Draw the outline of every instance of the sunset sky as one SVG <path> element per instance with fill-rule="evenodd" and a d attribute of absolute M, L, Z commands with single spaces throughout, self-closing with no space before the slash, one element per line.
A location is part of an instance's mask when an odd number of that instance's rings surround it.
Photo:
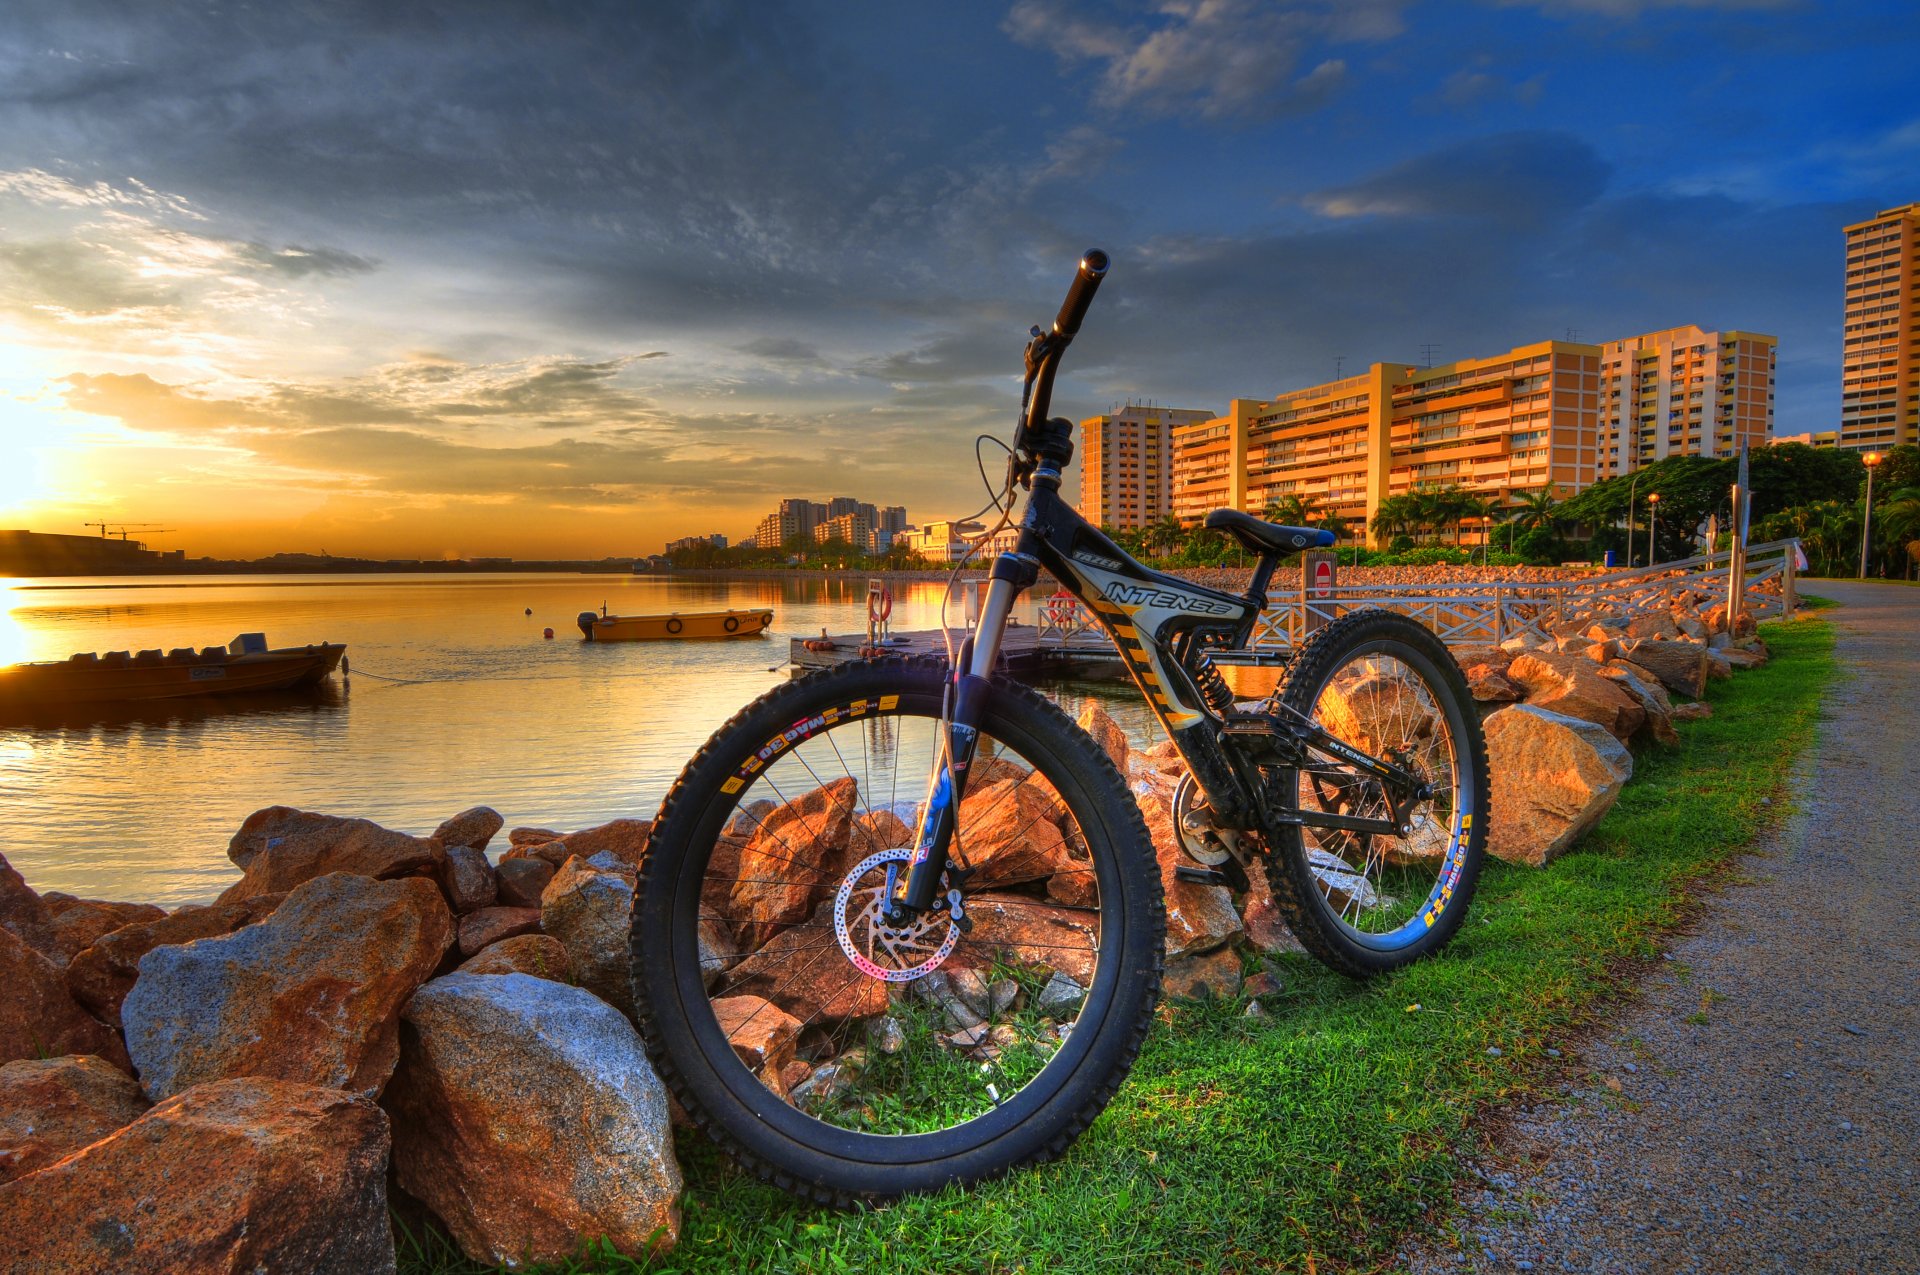
<path fill-rule="evenodd" d="M 284 550 L 401 556 L 592 556 L 657 551 L 665 537 L 716 530 L 738 537 L 782 495 L 905 503 L 915 521 L 966 514 L 982 503 L 969 440 L 1011 429 L 1024 328 L 1051 315 L 1081 248 L 1108 247 L 1116 264 L 1055 401 L 1076 417 L 1133 397 L 1215 410 L 1385 359 L 1460 358 L 1572 332 L 1589 341 L 1694 322 L 1779 336 L 1779 431 L 1832 428 L 1838 418 L 1842 224 L 1920 197 L 1920 20 L 1913 5 L 1626 0 L 1492 0 L 1485 3 L 1023 0 L 974 4 L 607 3 L 11 0 L 0 19 L 0 526 L 80 534 L 89 518 L 164 523 L 154 546 L 222 556 Z"/>

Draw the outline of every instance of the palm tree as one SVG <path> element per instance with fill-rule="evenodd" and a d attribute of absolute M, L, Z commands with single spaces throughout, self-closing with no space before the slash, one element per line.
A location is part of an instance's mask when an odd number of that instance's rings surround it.
<path fill-rule="evenodd" d="M 1418 515 L 1417 501 L 1413 496 L 1403 494 L 1383 498 L 1379 503 L 1368 525 L 1375 534 L 1390 537 L 1403 533 L 1408 526 L 1416 522 Z"/>
<path fill-rule="evenodd" d="M 1456 521 L 1456 546 L 1459 541 L 1459 522 L 1464 521 L 1482 531 L 1489 551 L 1491 546 L 1491 521 L 1499 515 L 1501 507 L 1497 496 L 1479 496 L 1465 492 L 1458 503 L 1458 517 Z"/>
<path fill-rule="evenodd" d="M 1436 540 L 1447 527 L 1452 527 L 1455 546 L 1460 544 L 1460 521 L 1469 516 L 1474 498 L 1458 485 L 1449 485 L 1441 488 L 1431 488 L 1415 493 L 1420 513 L 1419 523 L 1432 531 Z"/>
<path fill-rule="evenodd" d="M 1892 492 L 1874 512 L 1873 527 L 1881 547 L 1878 552 L 1884 561 L 1890 561 L 1898 574 L 1905 574 L 1916 558 L 1914 551 L 1915 545 L 1920 543 L 1920 488 L 1910 487 Z"/>
<path fill-rule="evenodd" d="M 1314 496 L 1295 493 L 1269 500 L 1263 511 L 1263 516 L 1266 520 L 1284 525 L 1305 527 L 1312 525 L 1313 509 L 1317 502 Z"/>
<path fill-rule="evenodd" d="M 1550 485 L 1536 490 L 1513 493 L 1519 502 L 1510 512 L 1511 521 L 1522 530 L 1531 530 L 1536 528 L 1557 529 L 1559 519 L 1555 511 L 1560 502 Z"/>
<path fill-rule="evenodd" d="M 1169 514 L 1161 517 L 1147 527 L 1142 534 L 1142 545 L 1157 556 L 1168 556 L 1184 544 L 1187 537 L 1187 528 L 1177 517 Z"/>

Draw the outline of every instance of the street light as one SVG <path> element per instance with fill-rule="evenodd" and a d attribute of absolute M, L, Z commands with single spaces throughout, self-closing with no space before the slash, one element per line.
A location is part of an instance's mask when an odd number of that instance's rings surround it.
<path fill-rule="evenodd" d="M 1636 495 L 1639 473 L 1637 468 L 1633 473 L 1630 485 L 1626 527 L 1628 534 L 1627 556 L 1629 569 L 1633 566 L 1633 545 L 1635 532 L 1632 525 L 1634 513 L 1636 509 Z"/>
<path fill-rule="evenodd" d="M 1867 479 L 1860 558 L 1859 579 L 1866 579 L 1871 520 L 1871 505 L 1874 471 L 1882 458 L 1878 452 L 1867 452 L 1863 458 L 1867 471 Z"/>
<path fill-rule="evenodd" d="M 1483 569 L 1490 566 L 1491 525 L 1492 521 L 1491 515 L 1482 515 L 1483 533 Z"/>
<path fill-rule="evenodd" d="M 1656 491 L 1649 494 L 1649 516 L 1648 567 L 1655 565 L 1655 536 L 1657 525 L 1657 507 L 1660 497 Z"/>

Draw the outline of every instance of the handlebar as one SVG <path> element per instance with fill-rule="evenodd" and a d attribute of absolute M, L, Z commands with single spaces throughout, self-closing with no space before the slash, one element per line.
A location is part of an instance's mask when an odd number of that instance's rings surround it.
<path fill-rule="evenodd" d="M 1078 269 L 1050 333 L 1035 327 L 1026 354 L 1029 393 L 1014 443 L 1023 484 L 1034 463 L 1031 451 L 1042 436 L 1042 422 L 1046 421 L 1058 360 L 1079 330 L 1095 294 L 1111 263 L 1107 252 L 1090 248 L 1081 258 Z M 1063 438 L 1055 447 L 1065 447 L 1054 459 L 1063 467 L 1071 455 L 1071 441 Z"/>
<path fill-rule="evenodd" d="M 1053 326 L 1053 331 L 1060 336 L 1070 338 L 1077 334 L 1096 292 L 1110 265 L 1108 253 L 1098 249 L 1089 249 L 1080 260 L 1077 272 Z"/>

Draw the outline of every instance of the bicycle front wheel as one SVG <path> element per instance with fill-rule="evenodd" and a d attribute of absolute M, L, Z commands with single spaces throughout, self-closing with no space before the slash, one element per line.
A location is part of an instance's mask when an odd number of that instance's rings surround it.
<path fill-rule="evenodd" d="M 995 681 L 959 814 L 942 907 L 896 926 L 881 907 L 908 868 L 914 831 L 938 764 L 943 668 L 929 661 L 873 660 L 806 676 L 761 697 L 721 729 L 689 764 L 660 809 L 635 898 L 632 950 L 636 1008 L 653 1061 L 688 1114 L 741 1162 L 784 1188 L 828 1204 L 889 1197 L 974 1180 L 1060 1153 L 1106 1104 L 1137 1053 L 1158 991 L 1164 923 L 1157 869 L 1139 810 L 1107 756 L 1054 705 L 1018 683 Z"/>
<path fill-rule="evenodd" d="M 1481 871 L 1489 803 L 1489 782 L 1484 735 L 1464 678 L 1444 644 L 1421 624 L 1383 609 L 1370 608 L 1348 614 L 1315 635 L 1294 660 L 1278 699 L 1343 743 L 1415 774 L 1432 793 L 1407 811 L 1401 835 L 1291 826 L 1266 866 L 1276 903 L 1304 947 L 1329 967 L 1357 978 L 1395 969 L 1443 947 L 1461 926 Z M 1268 795 L 1310 817 L 1317 811 L 1380 821 L 1393 815 L 1381 781 L 1349 763 L 1317 754 L 1297 770 L 1279 772 L 1279 790 Z"/>

